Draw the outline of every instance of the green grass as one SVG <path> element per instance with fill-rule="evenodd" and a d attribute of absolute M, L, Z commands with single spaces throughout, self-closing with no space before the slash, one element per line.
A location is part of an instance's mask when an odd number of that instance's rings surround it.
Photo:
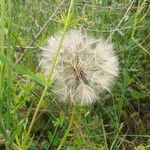
<path fill-rule="evenodd" d="M 99 101 L 94 105 L 89 107 L 85 106 L 76 108 L 76 112 L 74 117 L 74 121 L 63 143 L 63 149 L 72 150 L 114 150 L 133 149 L 141 150 L 143 149 L 150 150 L 150 109 L 150 49 L 150 29 L 149 25 L 150 21 L 150 5 L 149 1 L 143 0 L 136 1 L 122 0 L 118 1 L 100 0 L 88 0 L 90 1 L 75 0 L 69 16 L 69 22 L 66 20 L 69 8 L 70 1 L 50 0 L 5 0 L 1 0 L 0 7 L 0 46 L 1 50 L 0 55 L 0 149 L 5 149 L 24 150 L 28 148 L 32 150 L 39 149 L 43 150 L 52 149 L 57 149 L 61 142 L 61 140 L 67 131 L 70 116 L 72 108 L 66 103 L 59 102 L 57 97 L 54 96 L 45 77 L 40 70 L 38 63 L 40 56 L 40 48 L 46 44 L 48 38 L 55 33 L 63 29 L 66 24 L 70 24 L 69 28 L 78 27 L 86 31 L 90 34 L 98 38 L 102 37 L 113 42 L 116 53 L 118 55 L 120 67 L 120 74 L 116 83 L 112 89 L 111 93 L 106 92 L 101 95 Z M 32 118 L 41 98 L 42 98 L 39 107 L 39 111 L 36 116 L 30 132 L 29 127 L 31 124 Z M 45 86 L 44 97 L 42 95 Z M 24 143 L 26 147 L 22 147 Z"/>

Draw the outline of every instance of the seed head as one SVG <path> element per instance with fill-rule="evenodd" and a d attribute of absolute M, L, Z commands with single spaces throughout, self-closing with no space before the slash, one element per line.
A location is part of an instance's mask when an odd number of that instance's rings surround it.
<path fill-rule="evenodd" d="M 64 100 L 70 100 L 73 102 L 79 102 L 82 104 L 91 104 L 97 100 L 100 93 L 105 90 L 110 91 L 110 88 L 118 74 L 118 60 L 114 53 L 112 44 L 105 41 L 101 39 L 97 41 L 95 38 L 83 33 L 79 30 L 74 29 L 69 31 L 65 34 L 64 40 L 62 45 L 58 61 L 54 73 L 55 82 L 54 84 L 55 92 Z M 49 38 L 47 46 L 43 47 L 42 56 L 40 64 L 45 74 L 48 74 L 53 62 L 53 57 L 58 46 L 61 36 L 62 35 L 59 33 Z"/>

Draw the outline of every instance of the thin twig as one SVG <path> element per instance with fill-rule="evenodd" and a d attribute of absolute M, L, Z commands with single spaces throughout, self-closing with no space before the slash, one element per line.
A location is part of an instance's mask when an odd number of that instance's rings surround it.
<path fill-rule="evenodd" d="M 124 20 L 126 17 L 128 13 L 131 9 L 134 2 L 133 0 L 132 2 L 128 8 L 126 12 L 118 24 L 115 28 L 116 29 L 112 30 L 111 34 L 109 36 L 106 41 L 107 42 L 108 42 L 114 33 L 118 28 Z M 90 43 L 86 45 L 87 46 L 82 49 L 83 50 L 87 48 L 87 47 L 91 45 L 100 41 L 102 40 L 100 39 L 96 40 L 95 41 Z"/>
<path fill-rule="evenodd" d="M 111 33 L 107 39 L 108 42 L 114 33 L 118 28 L 124 20 L 126 17 L 128 13 L 131 9 L 134 2 L 133 0 L 130 5 L 122 18 L 118 24 L 115 28 Z"/>
<path fill-rule="evenodd" d="M 53 18 L 56 14 L 64 2 L 64 0 L 63 0 L 59 6 L 58 6 L 54 12 L 43 26 L 39 32 L 38 33 L 30 44 L 29 46 L 32 46 L 35 41 L 41 34 L 44 30 L 45 28 Z"/>
<path fill-rule="evenodd" d="M 33 40 L 29 45 L 28 47 L 31 47 L 33 44 L 41 34 L 44 30 L 45 28 L 53 18 L 58 12 L 64 2 L 64 0 L 63 0 L 59 6 L 58 6 L 54 12 L 43 26 L 39 32 L 37 34 Z M 18 64 L 22 58 L 25 54 L 24 52 L 16 61 L 15 64 Z"/>

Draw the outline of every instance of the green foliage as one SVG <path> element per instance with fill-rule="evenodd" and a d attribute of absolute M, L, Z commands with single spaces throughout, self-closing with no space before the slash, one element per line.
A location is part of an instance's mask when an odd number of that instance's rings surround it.
<path fill-rule="evenodd" d="M 112 88 L 111 93 L 106 92 L 100 95 L 100 101 L 90 107 L 78 107 L 75 114 L 73 123 L 62 149 L 72 150 L 76 149 L 99 150 L 115 150 L 126 149 L 147 150 L 150 144 L 149 140 L 150 128 L 150 113 L 149 109 L 150 105 L 150 78 L 149 74 L 150 66 L 150 56 L 149 45 L 150 29 L 149 25 L 150 9 L 150 2 L 145 0 L 134 1 L 124 0 L 117 1 L 101 0 L 90 0 L 88 1 L 76 0 L 68 18 L 68 0 L 64 4 L 60 6 L 59 10 L 48 23 L 46 23 L 62 1 L 46 0 L 14 0 L 1 0 L 0 9 L 1 13 L 0 22 L 0 115 L 0 149 L 5 146 L 5 149 L 21 149 L 26 135 L 26 131 L 30 124 L 36 107 L 41 97 L 44 88 L 46 84 L 46 79 L 42 73 L 38 65 L 38 59 L 40 59 L 40 48 L 44 46 L 48 38 L 55 33 L 60 30 L 67 24 L 67 28 L 79 27 L 98 38 L 103 37 L 109 40 L 111 39 L 114 44 L 114 48 L 119 59 L 120 65 L 120 75 L 116 83 Z M 50 82 L 45 93 L 42 104 L 40 106 L 33 128 L 29 137 L 29 145 L 24 145 L 29 149 L 56 149 L 67 129 L 70 117 L 71 110 L 67 103 L 59 102 L 59 97 L 54 96 L 52 82 Z M 39 31 L 43 28 L 42 32 Z"/>

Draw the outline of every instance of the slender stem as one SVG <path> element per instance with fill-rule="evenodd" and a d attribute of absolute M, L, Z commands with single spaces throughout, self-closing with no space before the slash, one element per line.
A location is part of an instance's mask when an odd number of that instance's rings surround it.
<path fill-rule="evenodd" d="M 69 26 L 69 22 L 70 18 L 71 9 L 73 5 L 74 0 L 71 0 L 70 5 L 68 12 L 67 18 L 66 21 L 62 35 L 62 36 L 59 43 L 57 50 L 56 48 L 56 53 L 53 59 L 52 69 L 51 67 L 50 72 L 50 74 L 49 72 L 48 78 L 46 82 L 45 87 L 38 103 L 33 116 L 30 124 L 26 134 L 25 133 L 25 137 L 22 145 L 24 149 L 23 150 L 27 148 L 25 148 L 29 138 L 32 128 L 34 124 L 39 110 L 44 98 L 48 88 L 52 83 L 51 80 L 54 70 L 57 64 L 57 62 L 61 48 L 62 44 L 64 39 L 65 33 L 67 30 Z"/>
<path fill-rule="evenodd" d="M 139 43 L 137 39 L 136 41 L 136 38 L 134 38 L 135 33 L 137 28 L 136 29 L 137 25 L 138 21 L 139 21 L 138 18 L 143 8 L 146 1 L 147 0 L 144 0 L 141 4 L 140 6 L 140 2 L 142 1 L 139 0 L 137 10 L 135 14 L 133 25 L 133 29 L 131 35 L 131 37 L 134 43 L 138 44 L 136 45 L 138 46 L 145 52 L 149 55 L 150 55 L 150 52 L 143 47 L 142 44 Z"/>
<path fill-rule="evenodd" d="M 138 18 L 141 12 L 146 1 L 147 0 L 145 0 L 141 3 L 142 2 L 139 0 L 138 3 L 137 10 L 134 17 L 133 28 L 131 35 L 132 39 L 134 36 L 136 31 L 136 27 L 138 22 Z M 141 4 L 140 6 L 140 2 Z"/>
<path fill-rule="evenodd" d="M 54 12 L 50 17 L 48 20 L 43 26 L 37 34 L 33 40 L 30 44 L 29 46 L 32 46 L 35 41 L 41 34 L 45 28 L 53 18 L 57 13 L 58 11 L 61 7 L 64 2 L 64 0 L 63 0 L 60 5 L 56 8 Z"/>
<path fill-rule="evenodd" d="M 57 62 L 57 60 L 60 50 L 64 37 L 66 30 L 63 31 L 65 32 L 63 32 L 61 40 L 57 49 L 56 54 L 53 60 L 53 64 L 48 77 L 47 81 L 45 85 L 45 87 L 42 94 L 40 99 L 35 110 L 33 117 L 30 124 L 27 132 L 25 136 L 24 143 L 23 145 L 25 146 L 29 138 L 30 134 L 31 131 L 36 119 L 38 111 L 39 111 L 41 105 L 46 93 L 48 88 L 51 84 L 51 78 L 53 74 L 53 72 L 56 66 Z"/>
<path fill-rule="evenodd" d="M 1 54 L 4 54 L 4 35 L 5 21 L 5 1 L 3 0 L 1 0 L 1 26 L 0 24 L 1 28 L 1 33 L 0 31 L 1 37 Z"/>
<path fill-rule="evenodd" d="M 5 39 L 5 30 L 4 32 L 5 26 L 5 1 L 3 0 L 1 0 L 1 23 L 0 28 L 1 26 L 0 35 L 0 40 L 1 38 L 0 44 L 1 52 L 0 50 L 0 55 L 4 56 L 2 55 L 4 55 L 4 51 Z M 3 97 L 2 99 L 3 91 L 3 85 L 4 79 L 3 81 L 4 75 L 4 70 L 5 66 L 4 63 L 0 62 L 0 101 L 2 101 Z"/>
<path fill-rule="evenodd" d="M 107 138 L 106 135 L 105 128 L 103 122 L 102 115 L 100 114 L 101 125 L 102 127 L 104 139 L 105 145 L 105 149 L 108 150 Z"/>
<path fill-rule="evenodd" d="M 41 34 L 45 28 L 53 18 L 58 12 L 58 11 L 61 7 L 64 2 L 63 0 L 59 6 L 58 6 L 54 12 L 50 17 L 46 23 L 45 23 L 41 29 L 37 34 L 33 40 L 29 45 L 29 47 L 25 47 L 25 49 L 30 48 L 33 44 Z M 25 54 L 24 52 L 16 61 L 15 64 L 18 64 L 22 58 Z"/>
<path fill-rule="evenodd" d="M 74 103 L 73 106 L 71 117 L 69 123 L 69 125 L 60 143 L 57 149 L 55 150 L 60 150 L 65 142 L 70 131 L 73 124 L 75 113 L 76 107 Z"/>

